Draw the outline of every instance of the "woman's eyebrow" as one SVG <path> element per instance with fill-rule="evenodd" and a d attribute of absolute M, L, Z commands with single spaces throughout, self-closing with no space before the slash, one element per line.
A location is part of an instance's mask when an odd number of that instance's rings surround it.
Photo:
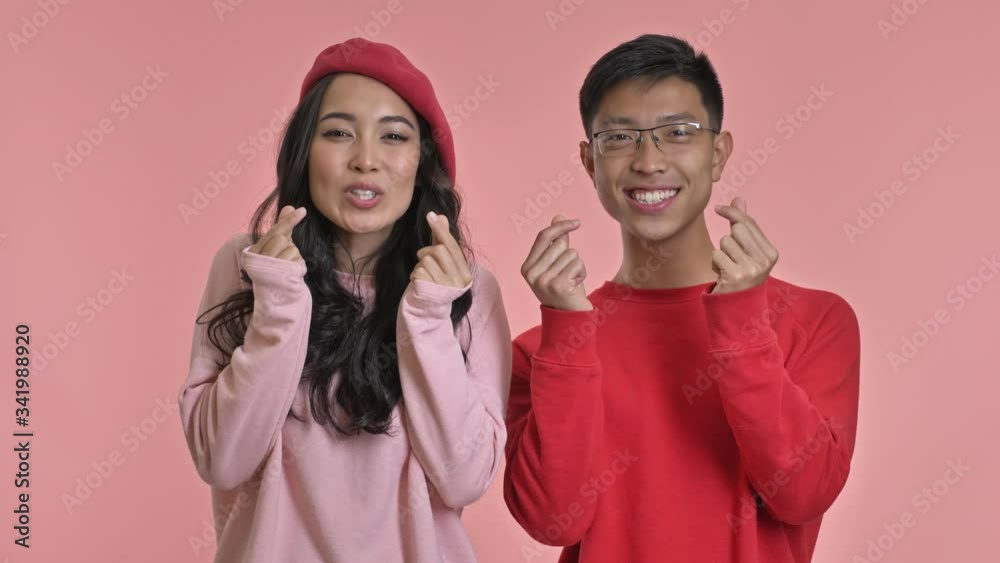
<path fill-rule="evenodd" d="M 411 129 L 416 130 L 416 127 L 406 117 L 399 115 L 388 115 L 380 118 L 379 123 L 402 123 L 410 127 Z"/>
<path fill-rule="evenodd" d="M 320 118 L 319 122 L 329 119 L 341 119 L 354 122 L 356 118 L 353 114 L 342 112 L 338 112 L 330 112 L 324 115 Z"/>
<path fill-rule="evenodd" d="M 398 115 L 388 115 L 380 118 L 378 123 L 402 123 L 410 127 L 411 129 L 416 130 L 416 128 L 412 122 L 404 116 Z M 341 119 L 352 122 L 356 122 L 357 120 L 356 116 L 350 113 L 333 111 L 322 116 L 319 121 L 321 122 L 328 119 Z"/>

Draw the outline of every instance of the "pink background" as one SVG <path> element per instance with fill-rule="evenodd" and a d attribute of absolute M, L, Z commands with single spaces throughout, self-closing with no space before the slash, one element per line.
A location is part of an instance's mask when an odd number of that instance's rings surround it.
<path fill-rule="evenodd" d="M 358 34 L 397 45 L 432 78 L 443 105 L 455 116 L 459 174 L 476 251 L 500 279 L 515 334 L 538 322 L 537 303 L 517 272 L 535 233 L 556 211 L 583 218 L 574 239 L 588 265 L 590 290 L 615 272 L 620 258 L 616 225 L 605 216 L 575 155 L 581 135 L 576 94 L 590 64 L 611 47 L 646 31 L 682 35 L 708 51 L 720 74 L 727 100 L 725 126 L 735 135 L 736 151 L 718 192 L 739 193 L 782 254 L 774 274 L 798 284 L 837 291 L 853 305 L 862 323 L 863 365 L 860 431 L 851 479 L 823 525 L 815 562 L 856 561 L 907 511 L 916 521 L 898 540 L 883 536 L 884 562 L 996 561 L 1000 462 L 996 419 L 999 280 L 979 265 L 1000 252 L 998 187 L 985 168 L 995 160 L 997 9 L 986 2 L 927 0 L 637 2 L 594 0 L 522 2 L 394 2 L 244 1 L 220 16 L 210 0 L 170 2 L 11 0 L 0 7 L 4 122 L 0 243 L 4 376 L 2 428 L 14 433 L 15 324 L 31 323 L 34 364 L 31 392 L 31 550 L 14 546 L 14 437 L 0 440 L 0 554 L 8 561 L 208 562 L 215 546 L 194 553 L 190 538 L 201 536 L 211 517 L 209 489 L 196 478 L 175 409 L 157 410 L 158 399 L 171 405 L 186 374 L 193 318 L 212 255 L 226 237 L 241 230 L 273 181 L 275 144 L 268 128 L 273 111 L 286 116 L 314 54 L 327 45 Z M 522 533 L 503 505 L 499 481 L 463 518 L 482 562 L 555 561 L 559 549 L 540 546 Z M 971 469 L 923 512 L 913 498 L 959 460 Z M 907 362 L 893 368 L 890 357 L 941 309 L 947 318 Z M 108 132 L 71 172 L 52 169 L 103 120 Z M 62 502 L 89 476 L 98 486 L 70 512 Z M 231 160 L 239 171 L 221 191 L 203 189 Z M 878 215 L 850 238 L 844 224 L 858 224 L 860 207 Z M 543 214 L 518 231 L 513 216 L 528 213 L 532 201 Z M 142 99 L 125 113 L 119 97 L 134 90 Z M 143 88 L 148 66 L 168 74 Z M 813 87 L 833 93 L 807 109 Z M 714 239 L 726 233 L 723 219 L 710 217 Z M 960 283 L 977 293 L 968 301 L 952 292 Z M 799 110 L 800 129 L 788 129 L 785 115 Z M 119 462 L 105 479 L 96 472 L 113 457 Z M 264 150 L 252 155 L 243 144 L 253 136 Z M 185 219 L 179 206 L 207 204 Z M 544 182 L 565 182 L 547 198 Z M 124 287 L 113 281 L 116 272 L 132 277 Z M 493 92 L 476 88 L 492 76 Z M 134 425 L 145 441 L 127 438 Z M 958 137 L 936 141 L 941 129 Z M 924 171 L 913 158 L 933 160 Z"/>

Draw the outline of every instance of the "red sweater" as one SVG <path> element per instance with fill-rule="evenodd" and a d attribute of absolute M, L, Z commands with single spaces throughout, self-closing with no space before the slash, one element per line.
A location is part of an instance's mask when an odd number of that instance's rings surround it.
<path fill-rule="evenodd" d="M 542 323 L 514 339 L 504 493 L 509 510 L 528 533 L 542 544 L 565 546 L 559 563 L 803 563 L 811 560 L 822 517 L 845 485 L 854 448 L 859 388 L 859 326 L 851 306 L 835 293 L 799 287 L 772 277 L 763 285 L 730 294 L 709 294 L 715 282 L 675 289 L 637 289 L 608 281 L 589 296 L 595 310 L 573 313 L 540 306 Z"/>

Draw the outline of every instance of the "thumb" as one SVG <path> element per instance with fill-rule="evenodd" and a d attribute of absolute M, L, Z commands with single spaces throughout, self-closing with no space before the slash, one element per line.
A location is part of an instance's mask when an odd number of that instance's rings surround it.
<path fill-rule="evenodd" d="M 736 208 L 745 214 L 747 211 L 747 205 L 745 200 L 741 197 L 734 197 L 732 202 L 732 206 Z"/>
<path fill-rule="evenodd" d="M 553 218 L 550 225 L 555 225 L 562 222 L 567 221 L 567 218 L 561 214 L 556 214 Z M 569 243 L 569 233 L 562 234 L 554 240 L 558 240 L 562 239 Z"/>
<path fill-rule="evenodd" d="M 432 243 L 437 244 L 440 242 L 437 233 L 437 224 L 439 220 L 439 216 L 433 211 L 429 211 L 426 217 L 431 233 Z"/>

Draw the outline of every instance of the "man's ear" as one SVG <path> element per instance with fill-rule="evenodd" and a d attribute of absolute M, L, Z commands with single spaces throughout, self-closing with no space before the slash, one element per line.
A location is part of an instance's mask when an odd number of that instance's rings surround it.
<path fill-rule="evenodd" d="M 594 165 L 593 154 L 590 143 L 587 141 L 581 141 L 579 146 L 580 148 L 580 156 L 581 162 L 593 182 L 594 174 Z"/>
<path fill-rule="evenodd" d="M 733 147 L 733 139 L 731 134 L 727 131 L 722 131 L 715 140 L 712 159 L 712 178 L 713 182 L 719 181 L 721 177 L 727 162 L 732 153 Z"/>

